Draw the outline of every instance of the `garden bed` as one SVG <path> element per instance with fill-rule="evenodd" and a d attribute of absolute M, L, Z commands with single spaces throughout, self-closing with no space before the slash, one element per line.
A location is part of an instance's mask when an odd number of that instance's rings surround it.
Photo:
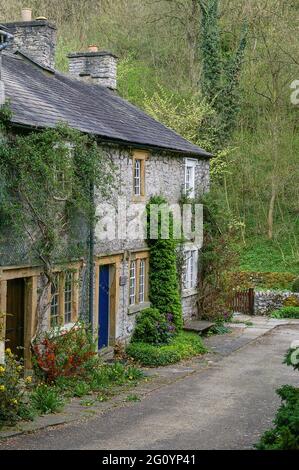
<path fill-rule="evenodd" d="M 176 363 L 184 359 L 203 354 L 208 351 L 203 344 L 202 340 L 198 334 L 190 332 L 181 332 L 172 338 L 169 344 L 161 345 L 157 345 L 141 342 L 132 342 L 126 349 L 127 354 L 137 362 L 143 366 L 153 367 L 158 366 L 167 366 L 165 365 Z"/>

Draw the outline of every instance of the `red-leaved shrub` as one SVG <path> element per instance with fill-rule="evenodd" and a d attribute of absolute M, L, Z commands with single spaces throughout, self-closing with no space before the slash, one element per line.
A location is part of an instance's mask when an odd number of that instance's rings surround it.
<path fill-rule="evenodd" d="M 85 373 L 87 365 L 96 354 L 95 347 L 91 333 L 81 324 L 76 324 L 68 331 L 62 328 L 58 328 L 42 334 L 36 337 L 32 345 L 33 353 L 33 363 L 37 373 L 41 373 L 46 382 L 55 382 L 56 377 L 81 375 Z"/>

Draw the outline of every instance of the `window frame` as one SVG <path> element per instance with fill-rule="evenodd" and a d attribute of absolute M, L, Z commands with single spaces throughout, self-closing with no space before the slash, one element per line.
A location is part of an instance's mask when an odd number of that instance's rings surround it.
<path fill-rule="evenodd" d="M 183 286 L 184 290 L 196 289 L 198 281 L 198 249 L 194 248 L 187 248 L 184 252 L 185 261 L 184 265 L 183 278 Z"/>
<path fill-rule="evenodd" d="M 145 304 L 148 302 L 148 287 L 149 281 L 148 277 L 149 269 L 149 252 L 140 252 L 133 254 L 130 260 L 129 269 L 129 307 L 132 307 Z M 130 294 L 131 282 L 131 277 L 130 273 L 131 265 L 134 261 L 135 265 L 135 294 L 134 303 L 131 303 Z M 143 289 L 140 293 L 140 284 L 143 285 Z M 141 279 L 142 275 L 143 284 L 140 283 Z M 140 269 L 143 265 L 143 274 L 141 269 Z M 142 296 L 139 295 L 142 293 Z"/>
<path fill-rule="evenodd" d="M 64 293 L 63 291 L 64 297 L 64 324 L 67 324 L 72 322 L 73 314 L 73 301 L 74 285 L 73 272 L 71 271 L 67 271 L 64 275 L 64 283 L 63 287 Z"/>
<path fill-rule="evenodd" d="M 195 196 L 195 190 L 196 174 L 196 170 L 197 160 L 193 159 L 185 159 L 185 173 L 184 190 L 186 195 L 190 198 L 194 198 Z M 192 184 L 190 186 L 190 181 L 188 181 L 188 186 L 187 188 L 187 183 L 188 169 L 191 169 L 191 182 Z"/>
<path fill-rule="evenodd" d="M 149 155 L 147 151 L 135 150 L 133 153 L 133 158 L 132 162 L 133 168 L 132 174 L 133 178 L 133 186 L 132 190 L 133 194 L 133 201 L 145 201 L 146 192 L 145 171 L 146 161 Z M 136 177 L 135 173 L 136 165 L 137 160 L 139 163 L 139 191 L 137 195 L 136 190 Z"/>
<path fill-rule="evenodd" d="M 132 260 L 130 261 L 129 272 L 129 305 L 131 306 L 136 304 L 136 260 Z M 134 271 L 133 276 L 132 275 L 132 271 Z M 133 284 L 132 282 L 133 280 Z M 132 300 L 133 298 L 133 302 Z"/>
<path fill-rule="evenodd" d="M 52 289 L 52 282 L 49 289 L 49 328 L 62 327 L 71 324 L 75 323 L 78 319 L 79 305 L 79 269 L 70 267 L 64 271 L 56 271 L 54 274 L 56 280 L 57 278 L 57 285 L 55 294 L 57 299 L 57 303 L 58 315 L 54 316 L 58 320 L 56 324 L 53 324 L 52 319 L 53 318 L 52 311 L 53 294 Z M 71 312 L 66 312 L 66 307 L 65 297 L 66 291 L 65 291 L 67 276 L 71 274 L 71 288 L 68 292 L 69 294 L 71 293 L 69 301 L 67 301 L 71 303 Z M 69 316 L 66 322 L 66 313 L 68 314 Z"/>
<path fill-rule="evenodd" d="M 139 260 L 139 279 L 138 298 L 138 303 L 144 303 L 145 301 L 145 291 L 146 271 L 146 260 L 147 259 L 141 258 Z M 142 291 L 141 289 L 142 286 Z"/>
<path fill-rule="evenodd" d="M 50 325 L 51 327 L 55 327 L 60 325 L 60 307 L 61 309 L 60 300 L 60 278 L 59 274 L 56 273 L 54 276 L 55 280 L 51 282 L 50 291 Z M 55 309 L 55 314 L 53 314 L 53 309 Z M 55 290 L 53 290 L 53 287 L 55 287 Z M 55 322 L 52 321 L 55 319 Z"/>
<path fill-rule="evenodd" d="M 134 158 L 134 170 L 133 168 L 134 174 L 134 195 L 135 197 L 139 197 L 142 195 L 141 186 L 141 164 L 142 160 L 136 158 L 135 160 Z"/>

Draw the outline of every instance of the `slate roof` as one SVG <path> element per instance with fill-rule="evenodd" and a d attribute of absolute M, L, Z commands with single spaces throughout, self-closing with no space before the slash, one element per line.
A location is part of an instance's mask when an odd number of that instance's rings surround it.
<path fill-rule="evenodd" d="M 54 70 L 43 68 L 19 52 L 13 54 L 3 53 L 2 60 L 2 79 L 5 84 L 5 93 L 10 102 L 13 114 L 12 122 L 16 124 L 41 128 L 52 127 L 59 122 L 66 122 L 72 127 L 81 131 L 97 135 L 104 140 L 153 148 L 166 149 L 195 156 L 210 157 L 209 153 L 189 142 L 173 131 L 152 118 L 139 109 L 120 97 L 112 91 L 102 86 L 83 83 Z"/>

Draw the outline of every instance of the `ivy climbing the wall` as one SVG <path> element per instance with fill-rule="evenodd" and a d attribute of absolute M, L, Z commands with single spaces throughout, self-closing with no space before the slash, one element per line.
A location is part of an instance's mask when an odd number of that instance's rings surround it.
<path fill-rule="evenodd" d="M 177 242 L 173 236 L 172 218 L 170 215 L 169 239 L 162 239 L 163 233 L 161 229 L 161 212 L 158 211 L 158 238 L 150 238 L 150 216 L 154 206 L 168 205 L 166 200 L 158 195 L 152 198 L 147 206 L 148 226 L 148 237 L 147 242 L 150 249 L 149 289 L 149 298 L 153 308 L 157 308 L 160 312 L 166 315 L 170 313 L 173 315 L 173 321 L 178 331 L 183 327 L 182 308 L 179 287 L 177 268 L 177 260 L 176 256 Z"/>
<path fill-rule="evenodd" d="M 99 148 L 95 138 L 81 133 L 61 124 L 52 129 L 15 134 L 11 132 L 9 108 L 6 106 L 1 108 L 0 121 L 1 126 L 0 159 L 0 250 L 6 263 L 6 256 L 9 264 L 32 263 L 40 264 L 48 285 L 52 282 L 54 266 L 87 256 L 89 227 L 96 221 L 91 186 L 103 197 L 107 196 L 113 180 L 113 169 L 110 161 Z"/>

